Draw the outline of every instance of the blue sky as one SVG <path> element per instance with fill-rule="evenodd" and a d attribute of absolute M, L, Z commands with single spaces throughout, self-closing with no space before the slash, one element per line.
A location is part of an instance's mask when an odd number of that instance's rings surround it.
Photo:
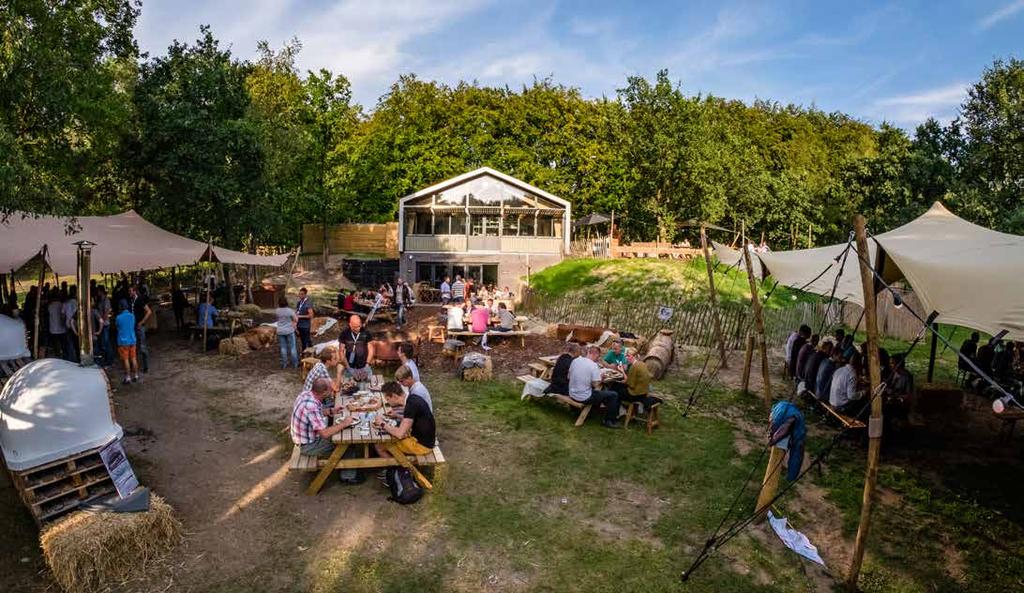
<path fill-rule="evenodd" d="M 143 51 L 161 55 L 173 39 L 195 40 L 199 24 L 211 24 L 215 35 L 239 57 L 253 57 L 257 40 L 265 39 L 276 47 L 296 36 L 304 43 L 298 65 L 303 69 L 327 68 L 350 77 L 356 99 L 369 109 L 400 73 L 416 73 L 419 77 L 453 83 L 461 79 L 516 86 L 550 75 L 559 83 L 578 87 L 588 96 L 613 95 L 631 74 L 651 78 L 662 67 L 689 93 L 701 92 L 746 100 L 760 98 L 846 112 L 874 124 L 888 121 L 909 129 L 930 115 L 946 121 L 954 116 L 967 88 L 994 58 L 1024 57 L 1024 0 L 980 0 L 881 2 L 792 1 L 788 2 L 639 2 L 498 0 L 214 0 L 144 0 L 136 33 Z"/>

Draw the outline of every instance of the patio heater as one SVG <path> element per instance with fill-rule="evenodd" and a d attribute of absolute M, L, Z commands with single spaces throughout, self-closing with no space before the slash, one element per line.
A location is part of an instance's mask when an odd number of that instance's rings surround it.
<path fill-rule="evenodd" d="M 83 240 L 73 244 L 78 247 L 77 254 L 77 281 L 79 310 L 78 311 L 78 330 L 80 349 L 80 361 L 82 366 L 90 366 L 94 365 L 93 356 L 93 330 L 92 326 L 90 281 L 91 273 L 91 251 L 96 244 L 87 240 Z"/>

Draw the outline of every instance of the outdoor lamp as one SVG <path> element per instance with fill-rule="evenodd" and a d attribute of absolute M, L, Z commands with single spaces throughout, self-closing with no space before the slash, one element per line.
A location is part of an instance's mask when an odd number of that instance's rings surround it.
<path fill-rule="evenodd" d="M 992 406 L 993 411 L 997 414 L 1003 413 L 1006 409 L 1008 404 L 1012 401 L 1014 401 L 1013 395 L 1007 395 L 993 401 Z"/>
<path fill-rule="evenodd" d="M 903 308 L 903 301 L 901 297 L 893 291 L 893 302 L 894 308 L 899 309 Z"/>

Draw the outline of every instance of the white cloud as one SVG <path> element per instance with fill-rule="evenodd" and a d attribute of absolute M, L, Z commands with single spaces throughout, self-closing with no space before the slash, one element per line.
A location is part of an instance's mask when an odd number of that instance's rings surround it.
<path fill-rule="evenodd" d="M 1024 9 L 1024 0 L 1015 0 L 987 15 L 976 23 L 975 31 L 983 31 L 991 28 L 1002 21 L 1012 17 L 1016 14 Z"/>
<path fill-rule="evenodd" d="M 572 34 L 580 36 L 596 36 L 610 34 L 615 28 L 615 24 L 613 20 L 608 18 L 588 18 L 576 16 L 569 21 L 569 30 Z"/>
<path fill-rule="evenodd" d="M 947 121 L 955 115 L 957 109 L 967 94 L 968 84 L 963 82 L 958 82 L 939 87 L 925 90 L 910 94 L 887 97 L 876 100 L 871 110 L 874 115 L 892 122 L 904 124 L 916 124 L 922 122 L 929 117 L 933 117 L 941 121 Z"/>

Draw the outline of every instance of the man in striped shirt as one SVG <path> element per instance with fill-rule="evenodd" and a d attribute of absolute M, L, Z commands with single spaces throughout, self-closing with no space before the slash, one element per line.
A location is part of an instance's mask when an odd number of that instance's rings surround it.
<path fill-rule="evenodd" d="M 464 301 L 465 297 L 466 286 L 461 277 L 457 274 L 455 282 L 451 285 L 452 302 L 457 303 L 461 303 Z"/>
<path fill-rule="evenodd" d="M 302 455 L 327 456 L 335 449 L 330 437 L 350 426 L 354 420 L 351 415 L 329 427 L 327 416 L 333 416 L 337 409 L 323 406 L 323 402 L 331 392 L 331 382 L 327 379 L 321 378 L 314 381 L 311 390 L 304 390 L 297 398 L 294 404 L 291 419 L 290 432 L 293 443 L 299 446 Z"/>

